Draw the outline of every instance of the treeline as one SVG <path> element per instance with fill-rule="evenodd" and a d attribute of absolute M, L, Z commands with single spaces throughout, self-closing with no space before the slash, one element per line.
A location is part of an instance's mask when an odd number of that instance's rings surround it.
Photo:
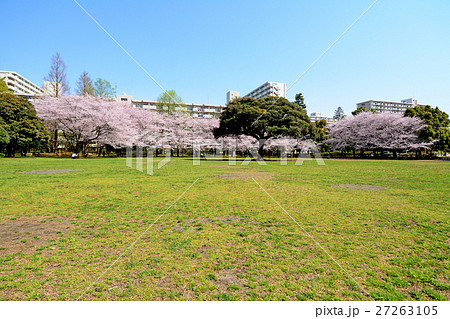
<path fill-rule="evenodd" d="M 192 150 L 194 144 L 209 150 L 233 148 L 242 152 L 251 148 L 256 149 L 259 156 L 265 156 L 269 150 L 271 154 L 280 154 L 280 149 L 294 153 L 300 151 L 306 140 L 313 141 L 322 152 L 333 152 L 350 153 L 363 157 L 367 155 L 382 157 L 389 153 L 395 158 L 399 153 L 414 152 L 419 156 L 424 152 L 450 152 L 450 123 L 448 115 L 437 107 L 419 106 L 407 109 L 404 115 L 387 113 L 378 114 L 361 109 L 352 112 L 354 116 L 346 117 L 341 107 L 337 109 L 334 117 L 337 121 L 329 124 L 324 120 L 311 123 L 306 111 L 303 95 L 298 93 L 293 103 L 284 98 L 268 97 L 257 99 L 245 97 L 231 101 L 224 110 L 219 119 L 207 119 L 193 118 L 186 113 L 177 111 L 183 109 L 182 99 L 173 91 L 164 92 L 158 99 L 159 112 L 140 109 L 112 100 L 114 90 L 109 82 L 99 79 L 93 82 L 88 73 L 83 72 L 77 82 L 76 95 L 70 95 L 65 72 L 65 65 L 58 53 L 52 57 L 52 65 L 46 80 L 54 85 L 53 95 L 36 99 L 33 104 L 12 94 L 0 79 L 0 153 L 9 156 L 19 153 L 46 151 L 56 152 L 62 148 L 67 151 L 86 153 L 95 150 L 99 153 L 106 148 L 112 150 L 134 145 L 156 149 L 176 151 L 177 154 Z"/>
<path fill-rule="evenodd" d="M 369 154 L 375 157 L 385 157 L 388 151 L 395 159 L 399 153 L 415 151 L 416 156 L 421 156 L 421 152 L 425 151 L 430 158 L 434 152 L 442 152 L 444 156 L 450 149 L 450 132 L 449 128 L 450 122 L 447 114 L 439 109 L 428 106 L 418 106 L 407 109 L 404 115 L 388 113 L 377 113 L 361 110 L 351 117 L 346 117 L 325 127 L 327 139 L 322 142 L 322 149 L 339 150 L 343 152 L 351 152 L 355 157 L 357 152 L 361 158 Z"/>
<path fill-rule="evenodd" d="M 256 149 L 260 156 L 279 153 L 280 148 L 289 153 L 301 150 L 304 140 L 314 141 L 323 153 L 340 151 L 342 155 L 349 152 L 356 156 L 374 156 L 383 157 L 388 153 L 394 157 L 403 152 L 416 152 L 417 156 L 422 152 L 449 151 L 449 122 L 448 115 L 437 108 L 419 107 L 408 109 L 404 116 L 398 114 L 363 112 L 351 117 L 344 117 L 334 123 L 328 124 L 323 121 L 311 123 L 303 107 L 286 99 L 269 97 L 260 99 L 242 98 L 231 102 L 224 111 L 219 119 L 207 119 L 193 118 L 184 112 L 158 112 L 133 107 L 127 104 L 89 95 L 80 96 L 64 95 L 57 97 L 43 97 L 34 101 L 34 106 L 28 101 L 9 93 L 0 93 L 0 152 L 10 156 L 19 153 L 46 151 L 55 152 L 59 149 L 80 153 L 96 151 L 120 149 L 128 146 L 140 146 L 163 150 L 170 150 L 179 154 L 187 151 L 191 152 L 194 144 L 208 150 L 233 148 L 242 152 L 249 149 Z M 57 143 L 49 142 L 56 132 Z"/>

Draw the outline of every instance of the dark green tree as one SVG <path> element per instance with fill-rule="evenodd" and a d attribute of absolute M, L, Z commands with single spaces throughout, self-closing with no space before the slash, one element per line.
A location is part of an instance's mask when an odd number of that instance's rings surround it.
<path fill-rule="evenodd" d="M 322 119 L 318 121 L 317 120 L 313 123 L 311 124 L 315 127 L 316 131 L 316 134 L 315 139 L 317 142 L 321 142 L 327 139 L 327 133 L 328 131 L 327 126 L 328 124 L 326 120 L 324 119 Z"/>
<path fill-rule="evenodd" d="M 42 121 L 37 117 L 36 112 L 32 104 L 28 101 L 20 97 L 7 93 L 0 93 L 0 125 L 8 134 L 10 140 L 6 145 L 6 152 L 7 156 L 13 156 L 17 152 L 25 153 L 32 149 L 40 148 L 46 145 L 48 137 L 48 133 Z"/>
<path fill-rule="evenodd" d="M 335 120 L 339 120 L 345 117 L 346 116 L 342 108 L 343 107 L 338 107 L 335 111 L 335 113 L 333 117 Z"/>
<path fill-rule="evenodd" d="M 350 113 L 354 116 L 360 113 L 364 112 L 368 112 L 377 113 L 376 110 L 372 109 L 367 109 L 361 106 L 359 107 L 355 110 Z"/>
<path fill-rule="evenodd" d="M 262 157 L 264 145 L 265 141 L 270 138 L 282 136 L 295 138 L 306 137 L 314 139 L 316 132 L 307 115 L 305 110 L 300 106 L 294 102 L 290 102 L 284 98 L 268 97 L 257 99 L 249 97 L 243 97 L 234 100 L 229 103 L 220 116 L 220 120 L 219 127 L 213 130 L 214 137 L 247 135 L 255 138 L 259 140 L 258 154 Z"/>
<path fill-rule="evenodd" d="M 10 138 L 8 133 L 1 125 L 0 127 L 0 153 L 3 153 L 4 147 L 10 142 Z"/>
<path fill-rule="evenodd" d="M 177 94 L 175 90 L 168 90 L 170 91 L 166 91 L 159 95 L 160 96 L 156 99 L 158 103 L 156 105 L 158 110 L 166 112 L 169 114 L 173 114 L 177 108 L 182 109 L 180 110 L 185 111 L 185 107 L 186 107 L 181 97 Z"/>
<path fill-rule="evenodd" d="M 432 149 L 436 151 L 443 151 L 447 152 L 450 151 L 450 127 L 449 129 L 450 122 L 449 115 L 437 107 L 433 108 L 428 105 L 426 106 L 416 106 L 412 108 L 408 108 L 405 112 L 404 116 L 413 117 L 417 117 L 421 119 L 426 123 L 426 127 L 419 132 L 419 136 L 425 141 L 431 142 L 432 141 L 437 141 L 433 144 Z"/>
<path fill-rule="evenodd" d="M 1 77 L 0 80 L 0 93 L 12 93 L 12 90 L 10 90 L 5 82 Z"/>
<path fill-rule="evenodd" d="M 107 99 L 111 99 L 115 97 L 116 92 L 109 81 L 98 78 L 94 83 L 93 91 L 93 95 Z"/>
<path fill-rule="evenodd" d="M 302 93 L 298 93 L 295 95 L 295 99 L 294 103 L 295 103 L 303 109 L 307 110 L 306 109 L 306 104 L 304 102 L 304 98 Z"/>

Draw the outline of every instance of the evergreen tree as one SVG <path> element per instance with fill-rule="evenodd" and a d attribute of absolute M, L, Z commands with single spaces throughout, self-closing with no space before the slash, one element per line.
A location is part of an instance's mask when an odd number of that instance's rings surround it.
<path fill-rule="evenodd" d="M 9 136 L 9 140 L 6 144 L 6 152 L 8 156 L 13 156 L 17 152 L 27 153 L 30 149 L 43 147 L 47 143 L 48 135 L 47 131 L 41 120 L 37 117 L 35 109 L 30 102 L 20 97 L 7 93 L 0 93 L 0 125 L 7 134 L 6 136 L 4 133 L 3 142 L 7 141 L 7 137 Z"/>
<path fill-rule="evenodd" d="M 428 105 L 426 106 L 417 106 L 410 108 L 406 109 L 404 116 L 407 117 L 416 117 L 421 119 L 425 122 L 426 126 L 419 132 L 419 136 L 424 140 L 430 142 L 435 141 L 432 147 L 433 150 L 438 151 L 438 150 L 447 152 L 450 151 L 450 120 L 448 114 L 438 108 L 439 107 L 433 108 Z"/>
<path fill-rule="evenodd" d="M 294 103 L 295 103 L 303 109 L 306 110 L 306 104 L 304 102 L 304 98 L 302 93 L 298 93 L 295 95 L 295 99 Z"/>
<path fill-rule="evenodd" d="M 342 108 L 343 107 L 338 107 L 335 112 L 333 117 L 335 120 L 339 120 L 345 118 L 346 116 Z"/>

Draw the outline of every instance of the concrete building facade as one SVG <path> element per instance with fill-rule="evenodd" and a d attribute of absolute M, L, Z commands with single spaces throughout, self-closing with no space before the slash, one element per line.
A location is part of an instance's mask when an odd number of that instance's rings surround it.
<path fill-rule="evenodd" d="M 309 116 L 311 122 L 319 121 L 322 120 L 322 119 L 327 121 L 327 123 L 331 123 L 336 121 L 335 120 L 333 117 L 321 116 L 323 115 L 319 112 L 311 112 Z"/>
<path fill-rule="evenodd" d="M 403 114 L 407 108 L 418 106 L 425 106 L 418 103 L 417 99 L 409 98 L 410 99 L 405 99 L 400 102 L 385 101 L 379 100 L 372 100 L 361 102 L 356 104 L 357 108 L 362 107 L 368 110 L 374 110 L 379 113 L 399 113 Z"/>
<path fill-rule="evenodd" d="M 228 91 L 226 97 L 226 104 L 227 104 L 231 101 L 235 99 L 240 97 L 240 92 L 236 91 Z"/>
<path fill-rule="evenodd" d="M 270 82 L 266 82 L 246 95 L 244 96 L 246 97 L 261 98 L 269 96 L 287 98 L 287 83 Z M 226 102 L 227 104 L 234 99 L 240 97 L 240 92 L 236 91 L 228 91 L 226 97 Z"/>
<path fill-rule="evenodd" d="M 247 97 L 260 98 L 269 96 L 280 97 L 286 98 L 287 94 L 287 84 L 285 83 L 270 82 L 266 82 L 246 95 L 245 96 Z"/>
<path fill-rule="evenodd" d="M 39 96 L 44 95 L 44 90 L 40 87 L 27 79 L 16 72 L 12 71 L 0 71 L 0 78 L 2 78 L 6 84 L 7 84 L 8 88 L 12 90 L 14 95 L 20 96 L 28 99 L 35 98 Z"/>
<path fill-rule="evenodd" d="M 62 85 L 55 82 L 45 81 L 44 82 L 44 89 L 43 87 L 44 94 L 51 96 L 56 96 L 56 95 L 60 96 L 63 94 Z M 58 92 L 58 94 L 55 93 Z"/>
<path fill-rule="evenodd" d="M 197 118 L 208 118 L 219 117 L 225 107 L 224 105 L 203 104 L 191 103 L 183 103 L 183 106 L 176 107 L 175 110 L 184 111 L 188 112 L 192 117 Z M 116 101 L 129 104 L 135 107 L 150 110 L 157 111 L 158 109 L 157 105 L 158 103 L 157 101 L 149 100 L 136 100 L 131 96 L 125 93 L 121 95 L 116 95 Z"/>

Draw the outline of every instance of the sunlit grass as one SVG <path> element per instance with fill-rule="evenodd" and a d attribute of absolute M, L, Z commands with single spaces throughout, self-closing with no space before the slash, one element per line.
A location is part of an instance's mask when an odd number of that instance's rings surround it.
<path fill-rule="evenodd" d="M 318 166 L 313 160 L 296 167 L 292 161 L 285 167 L 274 161 L 260 167 L 255 161 L 246 166 L 228 166 L 226 161 L 202 161 L 200 166 L 194 166 L 188 158 L 174 158 L 152 176 L 126 167 L 124 159 L 70 159 L 19 158 L 0 160 L 0 298 L 7 300 L 75 300 L 197 179 L 197 183 L 158 220 L 82 298 L 88 300 L 372 300 L 446 300 L 450 299 L 449 260 L 449 184 L 450 163 L 428 161 L 325 160 L 326 166 Z M 253 178 L 350 274 L 351 278 L 254 182 Z M 81 171 L 56 174 L 23 174 L 18 172 L 37 170 L 57 170 L 76 169 Z"/>

